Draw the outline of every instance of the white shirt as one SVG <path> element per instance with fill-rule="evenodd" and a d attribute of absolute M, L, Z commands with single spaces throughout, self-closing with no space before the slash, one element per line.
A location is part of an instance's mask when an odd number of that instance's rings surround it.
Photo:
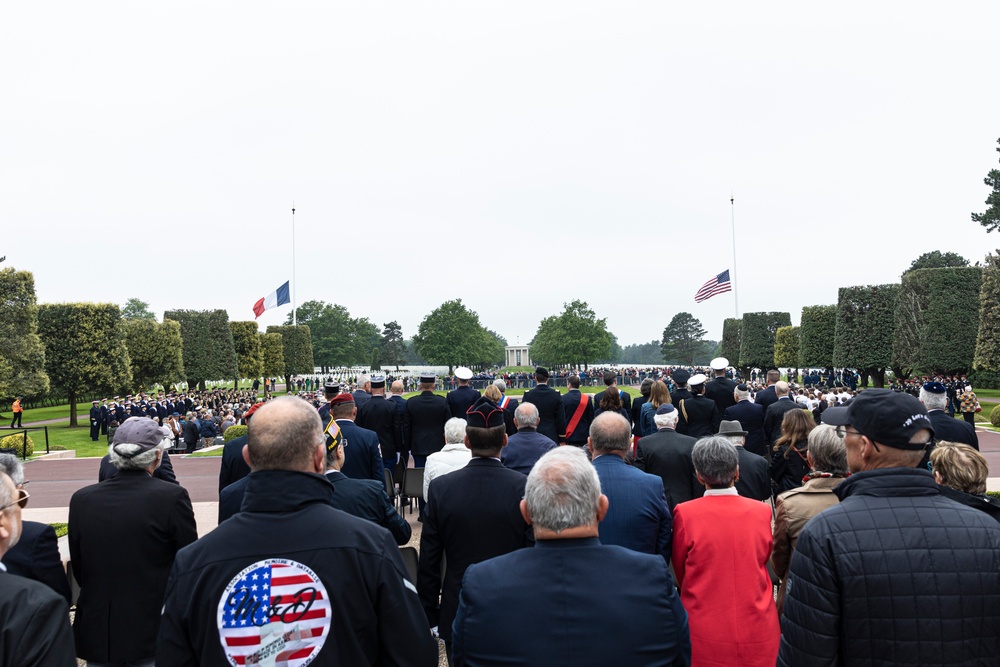
<path fill-rule="evenodd" d="M 739 495 L 735 487 L 730 487 L 719 489 L 706 489 L 703 496 L 737 496 Z"/>
<path fill-rule="evenodd" d="M 472 457 L 471 450 L 463 443 L 448 443 L 441 450 L 428 456 L 425 463 L 423 482 L 423 493 L 425 502 L 428 498 L 429 484 L 435 478 L 465 467 Z"/>

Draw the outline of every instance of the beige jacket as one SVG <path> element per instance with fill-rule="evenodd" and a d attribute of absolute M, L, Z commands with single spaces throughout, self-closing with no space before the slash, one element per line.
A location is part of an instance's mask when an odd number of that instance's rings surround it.
<path fill-rule="evenodd" d="M 818 477 L 808 480 L 803 486 L 784 492 L 778 496 L 776 502 L 776 514 L 773 531 L 773 550 L 771 558 L 771 566 L 781 582 L 778 598 L 778 612 L 781 613 L 787 580 L 788 566 L 798 538 L 805 524 L 814 516 L 839 502 L 838 497 L 833 493 L 833 489 L 844 481 L 844 477 Z"/>

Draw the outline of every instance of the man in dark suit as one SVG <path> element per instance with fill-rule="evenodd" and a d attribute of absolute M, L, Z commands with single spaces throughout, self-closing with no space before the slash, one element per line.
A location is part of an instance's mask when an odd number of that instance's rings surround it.
<path fill-rule="evenodd" d="M 771 486 L 768 461 L 764 458 L 748 451 L 743 447 L 747 433 L 738 421 L 731 421 L 723 420 L 720 425 L 718 435 L 725 437 L 734 445 L 738 453 L 739 469 L 735 486 L 737 493 L 741 496 L 761 501 L 768 500 L 771 496 Z"/>
<path fill-rule="evenodd" d="M 640 386 L 640 396 L 633 398 L 631 402 L 630 415 L 630 420 L 632 424 L 632 433 L 634 437 L 642 437 L 640 421 L 641 415 L 642 405 L 648 402 L 650 393 L 654 382 L 652 378 L 647 377 L 642 382 Z"/>
<path fill-rule="evenodd" d="M 941 382 L 933 381 L 922 384 L 919 394 L 919 399 L 925 406 L 934 429 L 935 439 L 939 441 L 948 441 L 966 444 L 979 451 L 978 437 L 974 427 L 963 420 L 956 419 L 949 415 L 947 411 L 948 396 L 946 387 Z"/>
<path fill-rule="evenodd" d="M 677 430 L 682 433 L 697 438 L 713 435 L 717 432 L 718 426 L 721 420 L 721 415 L 715 403 L 703 395 L 706 376 L 700 373 L 690 378 L 689 383 L 690 399 L 683 399 L 676 405 L 680 415 Z"/>
<path fill-rule="evenodd" d="M 183 438 L 185 445 L 185 449 L 186 453 L 193 453 L 198 448 L 198 444 L 201 438 L 200 433 L 200 426 L 198 421 L 196 412 L 190 410 L 187 414 L 183 429 Z"/>
<path fill-rule="evenodd" d="M 526 476 L 505 467 L 497 459 L 507 439 L 502 410 L 485 396 L 466 414 L 467 426 L 465 442 L 472 452 L 472 458 L 465 467 L 436 478 L 430 484 L 430 496 L 425 509 L 420 548 L 417 588 L 431 627 L 436 626 L 449 654 L 452 636 L 451 632 L 463 575 L 470 565 L 531 545 L 533 540 L 530 529 L 517 507 L 525 490 Z M 443 585 L 441 575 L 442 557 L 447 554 Z"/>
<path fill-rule="evenodd" d="M 455 369 L 455 375 L 458 385 L 455 389 L 449 392 L 446 397 L 452 416 L 460 417 L 464 418 L 464 416 L 468 410 L 480 398 L 480 392 L 470 387 L 470 381 L 473 376 L 471 369 L 463 366 Z"/>
<path fill-rule="evenodd" d="M 58 543 L 55 531 L 49 524 L 32 521 L 21 521 L 21 536 L 18 542 L 5 553 L 0 561 L 7 569 L 8 573 L 41 582 L 66 599 L 67 604 L 72 604 L 70 588 L 58 547 Z M 25 485 L 22 462 L 13 454 L 0 454 L 0 471 L 8 475 L 14 483 L 16 490 L 22 490 Z"/>
<path fill-rule="evenodd" d="M 790 398 L 790 389 L 787 383 L 779 380 L 774 386 L 777 400 L 766 408 L 764 419 L 764 431 L 769 447 L 772 447 L 781 435 L 782 422 L 786 413 L 803 407 Z"/>
<path fill-rule="evenodd" d="M 657 410 L 653 420 L 658 430 L 654 433 L 643 437 L 638 443 L 635 468 L 659 476 L 663 483 L 669 509 L 672 514 L 677 504 L 701 497 L 705 488 L 697 481 L 691 455 L 696 439 L 679 433 L 675 429 L 679 416 L 678 412 L 673 404 L 663 404 Z"/>
<path fill-rule="evenodd" d="M 671 550 L 671 516 L 666 500 L 663 481 L 658 476 L 641 471 L 626 463 L 625 459 L 630 449 L 630 426 L 621 414 L 603 413 L 595 418 L 590 430 L 588 443 L 599 478 L 601 491 L 608 497 L 610 505 L 606 517 L 600 524 L 600 540 L 603 545 L 613 544 L 643 553 L 659 555 L 669 562 Z"/>
<path fill-rule="evenodd" d="M 76 653 L 69 625 L 69 607 L 59 596 L 44 584 L 0 569 L 0 664 L 22 667 L 72 667 L 76 665 Z M 9 551 L 17 545 L 23 529 L 21 510 L 28 498 L 24 489 L 18 489 L 6 473 L 0 472 L 0 560 L 6 562 Z"/>
<path fill-rule="evenodd" d="M 686 665 L 690 663 L 690 644 L 687 619 L 664 558 L 600 543 L 598 529 L 608 510 L 609 499 L 602 494 L 596 472 L 579 448 L 561 447 L 546 454 L 528 477 L 524 500 L 519 501 L 521 513 L 534 530 L 535 548 L 519 550 L 467 568 L 454 625 L 453 643 L 455 664 L 472 666 L 501 664 L 542 665 L 549 667 L 577 667 L 581 665 Z"/>
<path fill-rule="evenodd" d="M 372 479 L 384 485 L 384 466 L 381 456 L 378 437 L 376 432 L 357 426 L 354 421 L 357 415 L 357 409 L 352 394 L 341 393 L 330 402 L 330 412 L 332 417 L 348 443 L 345 453 L 346 460 L 341 472 L 348 477 L 356 479 Z M 327 430 L 328 445 L 331 431 Z"/>
<path fill-rule="evenodd" d="M 762 406 L 766 411 L 769 406 L 778 400 L 774 386 L 780 379 L 780 371 L 772 369 L 767 371 L 766 378 L 767 387 L 757 393 L 755 399 L 755 403 Z"/>
<path fill-rule="evenodd" d="M 605 371 L 603 378 L 606 389 L 598 393 L 594 397 L 594 404 L 598 406 L 603 398 L 606 391 L 610 391 L 617 392 L 626 411 L 631 415 L 631 405 L 632 401 L 631 396 L 628 392 L 620 389 L 617 384 L 617 374 L 613 371 Z"/>
<path fill-rule="evenodd" d="M 432 374 L 421 374 L 419 386 L 420 394 L 407 399 L 404 415 L 404 441 L 409 445 L 415 467 L 424 467 L 427 456 L 441 450 L 445 444 L 444 429 L 445 424 L 452 415 L 445 397 L 433 393 L 436 377 Z"/>
<path fill-rule="evenodd" d="M 357 379 L 356 389 L 351 395 L 356 405 L 359 407 L 369 400 L 371 396 L 370 391 L 370 377 L 365 374 L 361 374 Z"/>
<path fill-rule="evenodd" d="M 729 365 L 728 359 L 720 356 L 711 360 L 710 365 L 714 375 L 713 379 L 706 383 L 704 395 L 715 402 L 721 415 L 726 409 L 732 406 L 737 402 L 733 394 L 738 383 L 726 377 L 726 371 Z"/>
<path fill-rule="evenodd" d="M 590 427 L 594 417 L 594 408 L 595 402 L 592 396 L 582 393 L 580 389 L 581 382 L 579 376 L 571 375 L 567 380 L 568 392 L 561 396 L 562 406 L 566 427 L 566 444 L 582 447 L 586 447 Z"/>
<path fill-rule="evenodd" d="M 372 398 L 358 409 L 357 420 L 358 426 L 372 431 L 376 434 L 381 450 L 382 463 L 390 472 L 394 472 L 399 451 L 402 447 L 402 417 L 396 405 L 388 401 L 385 394 L 386 377 L 382 376 L 374 376 L 371 380 Z"/>
<path fill-rule="evenodd" d="M 749 400 L 749 389 L 747 385 L 739 384 L 734 391 L 735 404 L 724 411 L 722 419 L 732 421 L 739 421 L 743 428 L 747 433 L 744 446 L 748 452 L 770 459 L 769 447 L 763 428 L 765 409 L 761 406 Z"/>
<path fill-rule="evenodd" d="M 507 415 L 505 422 L 507 426 L 507 435 L 510 436 L 517 432 L 517 428 L 514 422 L 514 414 L 519 404 L 518 400 L 508 396 L 505 394 L 507 387 L 506 382 L 502 379 L 497 378 L 493 383 L 501 393 L 502 397 L 498 405 Z"/>
<path fill-rule="evenodd" d="M 692 373 L 684 369 L 675 369 L 670 376 L 675 385 L 675 389 L 670 395 L 672 404 L 677 405 L 682 399 L 689 399 L 693 396 L 688 389 L 688 383 Z"/>
<path fill-rule="evenodd" d="M 345 462 L 345 450 L 343 432 L 340 437 L 333 438 L 326 448 L 326 476 L 334 486 L 334 492 L 329 503 L 335 508 L 377 524 L 389 530 L 398 545 L 406 545 L 411 537 L 411 527 L 403 517 L 399 515 L 387 494 L 384 483 L 366 479 L 353 479 L 344 475 L 341 470 Z M 379 399 L 373 398 L 368 404 Z"/>
<path fill-rule="evenodd" d="M 515 414 L 515 421 L 517 425 L 517 432 L 508 438 L 506 446 L 501 450 L 500 457 L 502 463 L 507 467 L 527 475 L 537 460 L 548 451 L 557 446 L 551 439 L 536 431 L 539 420 L 537 408 L 532 404 L 526 403 L 519 406 Z"/>
<path fill-rule="evenodd" d="M 100 434 L 101 415 L 101 411 L 98 405 L 99 401 L 93 400 L 89 415 L 90 425 L 90 436 L 92 441 L 97 442 Z"/>
<path fill-rule="evenodd" d="M 111 663 L 142 662 L 153 658 L 168 575 L 177 551 L 198 539 L 189 493 L 181 486 L 153 478 L 152 474 L 161 461 L 163 451 L 170 446 L 170 432 L 148 418 L 130 418 L 117 429 L 111 451 L 112 461 L 119 470 L 118 474 L 104 482 L 80 489 L 71 498 L 69 508 L 69 548 L 74 576 L 81 588 L 74 625 L 77 655 L 88 662 Z M 122 586 L 120 567 L 108 566 L 115 563 L 132 565 L 141 572 L 142 586 Z"/>
<path fill-rule="evenodd" d="M 400 419 L 400 440 L 397 445 L 398 456 L 397 465 L 403 468 L 407 468 L 409 457 L 409 443 L 406 439 L 405 422 L 405 417 L 407 401 L 402 395 L 404 392 L 404 383 L 400 380 L 394 380 L 390 385 L 390 392 L 387 400 L 391 402 L 397 409 Z"/>
<path fill-rule="evenodd" d="M 534 404 L 538 409 L 540 421 L 538 428 L 539 432 L 549 437 L 556 443 L 562 443 L 565 438 L 565 418 L 563 406 L 559 392 L 548 386 L 549 372 L 544 367 L 538 366 L 535 371 L 536 387 L 526 392 L 522 402 Z"/>

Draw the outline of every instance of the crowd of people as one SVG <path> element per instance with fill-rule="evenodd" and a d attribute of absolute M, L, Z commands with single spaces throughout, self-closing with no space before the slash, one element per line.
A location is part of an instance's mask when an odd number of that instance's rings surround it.
<path fill-rule="evenodd" d="M 1000 653 L 1000 506 L 985 494 L 986 466 L 973 426 L 948 414 L 948 386 L 930 377 L 912 395 L 905 391 L 791 385 L 772 372 L 743 380 L 719 357 L 705 369 L 675 369 L 641 378 L 638 397 L 621 389 L 621 369 L 605 370 L 600 394 L 583 393 L 584 377 L 565 375 L 566 392 L 553 390 L 551 373 L 539 366 L 520 400 L 507 395 L 510 378 L 494 377 L 480 392 L 471 369 L 458 368 L 446 397 L 434 392 L 441 379 L 424 373 L 408 400 L 403 379 L 358 375 L 352 388 L 331 380 L 263 400 L 238 392 L 129 397 L 109 402 L 109 453 L 98 484 L 79 490 L 70 501 L 69 541 L 74 579 L 81 586 L 71 630 L 66 602 L 72 602 L 50 528 L 20 521 L 29 497 L 23 467 L 14 456 L 0 456 L 0 656 L 2 665 L 72 665 L 78 657 L 93 665 L 438 664 L 438 637 L 451 664 L 788 665 L 834 664 L 909 665 L 991 664 Z M 219 477 L 219 527 L 198 539 L 190 497 L 169 469 L 169 455 L 193 423 L 223 424 L 246 423 L 246 433 L 224 444 Z M 396 470 L 422 470 L 420 549 L 414 577 L 401 556 L 412 532 L 390 498 Z"/>

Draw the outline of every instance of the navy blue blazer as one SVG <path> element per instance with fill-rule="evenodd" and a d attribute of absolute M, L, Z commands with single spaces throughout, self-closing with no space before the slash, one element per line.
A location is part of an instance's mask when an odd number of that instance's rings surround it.
<path fill-rule="evenodd" d="M 372 479 L 384 485 L 384 468 L 377 434 L 373 431 L 359 427 L 352 421 L 348 419 L 338 419 L 336 421 L 341 430 L 342 434 L 347 440 L 347 446 L 345 450 L 345 462 L 341 471 L 346 476 L 356 479 Z"/>
<path fill-rule="evenodd" d="M 175 484 L 180 484 L 177 480 L 168 452 L 164 451 L 160 466 L 154 472 L 152 477 Z M 109 454 L 103 457 L 100 463 L 99 470 L 98 482 L 102 482 L 113 477 L 118 473 L 118 469 L 111 463 Z"/>
<path fill-rule="evenodd" d="M 593 462 L 600 479 L 602 493 L 610 499 L 608 513 L 599 526 L 601 543 L 621 546 L 641 553 L 658 554 L 668 561 L 671 553 L 672 521 L 665 494 L 663 480 L 658 476 L 644 472 L 628 464 L 619 456 L 613 454 L 597 455 Z"/>
<path fill-rule="evenodd" d="M 464 419 L 468 409 L 478 401 L 481 395 L 478 391 L 467 385 L 463 385 L 458 387 L 447 394 L 446 399 L 452 416 L 460 417 Z"/>
<path fill-rule="evenodd" d="M 500 454 L 501 462 L 507 467 L 527 475 L 540 457 L 557 446 L 551 439 L 532 428 L 524 428 L 518 430 L 515 434 L 509 437 L 507 446 L 502 449 Z"/>
<path fill-rule="evenodd" d="M 48 524 L 24 520 L 22 524 L 22 532 L 17 544 L 4 554 L 0 560 L 7 569 L 9 573 L 37 581 L 47 586 L 67 600 L 67 604 L 72 604 L 70 587 L 60 554 L 55 530 Z"/>
<path fill-rule="evenodd" d="M 384 482 L 379 483 L 365 479 L 351 479 L 339 471 L 331 470 L 326 473 L 327 478 L 334 484 L 334 491 L 330 504 L 335 508 L 357 517 L 371 521 L 389 530 L 398 545 L 406 545 L 411 537 L 411 528 L 404 518 L 399 515 L 386 492 Z"/>
<path fill-rule="evenodd" d="M 250 469 L 242 455 L 243 446 L 247 444 L 248 437 L 244 435 L 231 440 L 224 445 L 219 475 L 219 493 L 226 487 L 249 474 Z"/>
<path fill-rule="evenodd" d="M 748 432 L 745 441 L 744 447 L 749 451 L 760 456 L 770 458 L 769 448 L 763 427 L 765 411 L 765 407 L 745 399 L 726 409 L 723 414 L 723 420 L 732 421 L 739 421 L 743 430 Z"/>
<path fill-rule="evenodd" d="M 519 550 L 469 567 L 464 578 L 452 635 L 453 664 L 457 667 L 488 665 L 544 665 L 548 667 L 578 667 L 582 665 L 615 665 L 671 667 L 690 664 L 690 642 L 687 617 L 664 559 L 598 543 L 597 538 L 538 540 L 534 548 Z"/>
<path fill-rule="evenodd" d="M 559 392 L 544 384 L 540 384 L 525 393 L 521 402 L 534 404 L 538 410 L 540 420 L 537 430 L 559 444 L 564 438 L 566 422 L 562 400 Z"/>

